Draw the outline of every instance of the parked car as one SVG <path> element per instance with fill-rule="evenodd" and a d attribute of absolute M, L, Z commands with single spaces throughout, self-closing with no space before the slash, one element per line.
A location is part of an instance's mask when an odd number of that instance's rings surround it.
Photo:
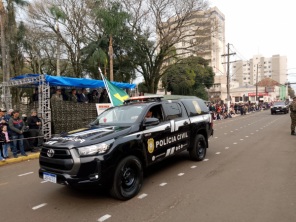
<path fill-rule="evenodd" d="M 289 105 L 285 103 L 287 102 L 283 101 L 276 101 L 278 102 L 274 102 L 274 103 L 271 107 L 271 115 L 279 113 L 283 113 L 285 114 L 289 113 Z"/>

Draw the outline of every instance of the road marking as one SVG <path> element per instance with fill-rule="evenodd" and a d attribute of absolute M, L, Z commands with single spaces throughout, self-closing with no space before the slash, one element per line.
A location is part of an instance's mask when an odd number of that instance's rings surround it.
<path fill-rule="evenodd" d="M 19 177 L 24 176 L 35 173 L 33 172 L 30 172 L 26 173 L 18 175 Z"/>
<path fill-rule="evenodd" d="M 112 217 L 110 216 L 112 215 L 107 214 L 98 219 L 98 222 L 102 222 Z"/>
<path fill-rule="evenodd" d="M 162 187 L 168 184 L 166 183 L 162 183 L 158 186 L 162 186 Z"/>
<path fill-rule="evenodd" d="M 204 159 L 203 161 L 205 162 L 209 160 L 210 159 Z"/>
<path fill-rule="evenodd" d="M 34 210 L 36 210 L 47 205 L 47 203 L 43 203 L 43 204 L 38 205 L 32 208 Z"/>
<path fill-rule="evenodd" d="M 142 194 L 139 196 L 138 195 L 138 199 L 142 199 L 148 196 L 148 194 L 144 194 L 146 193 Z"/>
<path fill-rule="evenodd" d="M 235 144 L 237 144 L 237 142 L 232 143 Z"/>
<path fill-rule="evenodd" d="M 218 137 L 215 137 L 216 140 Z"/>
<path fill-rule="evenodd" d="M 50 181 L 48 181 L 42 181 L 39 183 L 46 183 Z"/>
<path fill-rule="evenodd" d="M 221 154 L 221 152 L 216 152 L 217 155 Z"/>
<path fill-rule="evenodd" d="M 196 168 L 198 166 L 191 166 L 192 169 Z"/>
<path fill-rule="evenodd" d="M 234 131 L 229 131 L 232 132 Z"/>
<path fill-rule="evenodd" d="M 247 138 L 250 136 L 245 136 Z"/>
<path fill-rule="evenodd" d="M 183 173 L 179 173 L 178 176 L 183 176 L 185 174 Z"/>
<path fill-rule="evenodd" d="M 229 147 L 225 147 L 225 149 L 229 149 Z"/>
<path fill-rule="evenodd" d="M 242 141 L 245 139 L 240 139 Z"/>

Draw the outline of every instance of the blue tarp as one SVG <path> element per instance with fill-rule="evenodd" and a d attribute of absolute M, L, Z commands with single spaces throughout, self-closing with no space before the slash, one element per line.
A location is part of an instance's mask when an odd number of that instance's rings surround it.
<path fill-rule="evenodd" d="M 105 88 L 104 83 L 102 80 L 98 80 L 83 78 L 75 78 L 71 77 L 57 76 L 45 75 L 45 79 L 47 83 L 48 82 L 50 86 L 70 87 L 81 88 Z M 127 89 L 131 89 L 136 87 L 136 85 L 127 83 L 115 82 L 112 81 L 113 84 L 120 88 Z M 33 78 L 41 76 L 38 74 L 26 74 L 24 75 L 18 76 L 10 79 L 13 80 L 18 80 L 28 78 Z"/>

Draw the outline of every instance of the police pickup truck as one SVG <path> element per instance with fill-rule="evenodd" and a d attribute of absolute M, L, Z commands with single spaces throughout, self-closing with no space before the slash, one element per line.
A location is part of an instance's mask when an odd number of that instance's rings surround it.
<path fill-rule="evenodd" d="M 200 161 L 205 158 L 208 145 L 208 139 L 213 133 L 213 121 L 208 109 L 203 100 L 196 97 L 191 99 L 163 100 L 160 96 L 144 97 L 134 97 L 126 101 L 124 105 L 110 108 L 101 113 L 88 127 L 69 132 L 52 138 L 43 144 L 39 160 L 40 166 L 39 177 L 50 182 L 67 185 L 72 185 L 92 182 L 108 187 L 112 196 L 121 200 L 127 200 L 137 195 L 143 185 L 143 170 L 147 167 L 185 150 L 189 151 L 189 156 L 192 160 Z M 152 114 L 148 118 L 147 113 Z"/>

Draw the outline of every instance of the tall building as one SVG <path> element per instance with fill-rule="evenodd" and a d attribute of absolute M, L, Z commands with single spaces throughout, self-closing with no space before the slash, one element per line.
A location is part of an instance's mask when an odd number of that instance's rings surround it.
<path fill-rule="evenodd" d="M 242 61 L 242 60 L 232 63 L 232 81 L 237 81 L 240 86 L 249 85 L 256 85 L 256 83 L 266 78 L 270 78 L 274 80 L 283 85 L 287 82 L 287 56 L 274 55 L 268 58 L 267 57 L 263 57 L 259 55 L 255 55 L 253 58 L 248 61 Z"/>
<path fill-rule="evenodd" d="M 214 87 L 215 89 L 220 88 L 221 90 L 221 82 L 216 82 L 222 79 L 226 79 L 220 77 L 226 74 L 224 63 L 225 63 L 225 57 L 221 56 L 221 55 L 225 54 L 225 16 L 216 6 L 207 10 L 203 11 L 198 10 L 191 13 L 186 19 L 182 27 L 180 32 L 177 32 L 177 35 L 180 40 L 174 44 L 176 50 L 176 54 L 180 57 L 198 56 L 203 58 L 207 60 L 215 73 L 215 84 L 217 83 L 217 87 Z M 172 17 L 165 23 L 163 23 L 163 29 L 166 31 L 171 30 L 178 26 L 178 17 Z M 216 95 L 220 93 L 215 91 Z"/>
<path fill-rule="evenodd" d="M 197 11 L 193 12 L 183 28 L 181 35 L 186 36 L 185 39 L 181 37 L 182 41 L 174 45 L 176 49 L 177 55 L 181 55 L 184 57 L 195 56 L 199 56 L 209 61 L 209 64 L 217 75 L 221 75 L 225 73 L 224 67 L 223 65 L 225 58 L 220 55 L 225 54 L 225 17 L 223 13 L 222 14 L 216 6 L 205 11 Z M 198 29 L 200 31 L 195 31 Z"/>

